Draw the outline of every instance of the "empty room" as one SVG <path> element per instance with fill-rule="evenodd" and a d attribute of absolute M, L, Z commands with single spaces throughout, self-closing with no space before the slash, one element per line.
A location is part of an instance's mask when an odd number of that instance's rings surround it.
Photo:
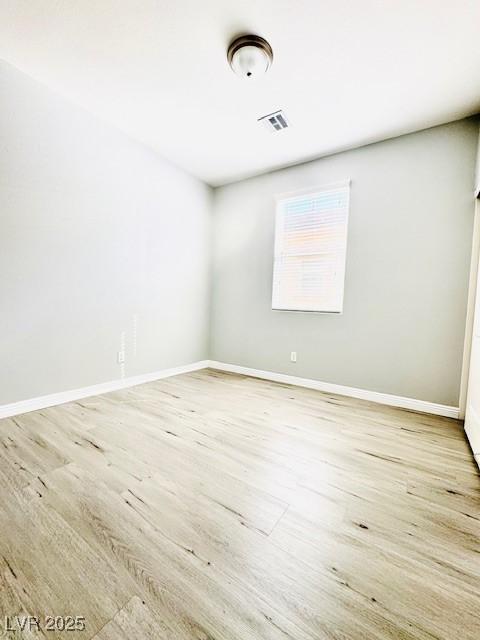
<path fill-rule="evenodd" d="M 0 5 L 0 638 L 106 640 L 479 640 L 480 634 L 480 57 L 479 0 L 334 0 L 5 0 Z"/>

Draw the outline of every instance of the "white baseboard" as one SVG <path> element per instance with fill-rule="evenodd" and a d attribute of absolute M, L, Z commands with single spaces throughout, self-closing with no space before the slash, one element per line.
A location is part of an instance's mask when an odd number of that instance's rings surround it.
<path fill-rule="evenodd" d="M 205 360 L 189 364 L 154 372 L 111 381 L 77 389 L 56 393 L 3 405 L 0 405 L 0 419 L 25 413 L 85 398 L 127 388 L 141 384 L 205 368 L 209 366 L 209 361 Z"/>
<path fill-rule="evenodd" d="M 214 361 L 205 360 L 190 364 L 145 374 L 125 378 L 81 388 L 47 395 L 0 406 L 0 419 L 102 394 L 177 375 L 210 367 L 215 369 L 318 390 L 324 392 L 353 397 L 392 406 L 454 418 L 459 418 L 459 408 L 425 401 L 356 388 L 268 371 L 264 371 L 241 366 Z"/>
<path fill-rule="evenodd" d="M 216 369 L 264 379 L 282 383 L 314 389 L 324 392 L 357 398 L 391 406 L 459 419 L 459 408 L 451 406 L 405 397 L 351 387 L 273 372 L 254 369 L 247 367 L 215 361 L 210 361 L 209 367 Z"/>

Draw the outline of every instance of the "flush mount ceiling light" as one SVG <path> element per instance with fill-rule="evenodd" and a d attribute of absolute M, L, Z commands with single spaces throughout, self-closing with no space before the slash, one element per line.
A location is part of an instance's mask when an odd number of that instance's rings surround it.
<path fill-rule="evenodd" d="M 230 45 L 228 49 L 227 56 L 228 61 L 233 71 L 238 75 L 245 78 L 252 78 L 261 75 L 267 71 L 273 62 L 273 52 L 271 46 L 266 40 L 259 36 L 253 35 L 244 35 L 235 39 Z"/>

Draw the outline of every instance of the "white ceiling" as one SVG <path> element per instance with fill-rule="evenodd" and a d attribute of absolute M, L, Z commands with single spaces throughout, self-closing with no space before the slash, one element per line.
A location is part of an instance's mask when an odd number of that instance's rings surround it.
<path fill-rule="evenodd" d="M 157 0 L 4 0 L 0 5 L 0 57 L 149 146 L 213 186 L 350 147 L 453 120 L 480 111 L 480 0 Z M 242 80 L 232 73 L 226 61 L 226 49 L 233 36 L 251 31 L 268 39 L 274 50 L 274 64 L 268 74 L 257 80 Z M 282 107 L 291 121 L 291 129 L 273 135 L 256 123 L 258 117 Z"/>

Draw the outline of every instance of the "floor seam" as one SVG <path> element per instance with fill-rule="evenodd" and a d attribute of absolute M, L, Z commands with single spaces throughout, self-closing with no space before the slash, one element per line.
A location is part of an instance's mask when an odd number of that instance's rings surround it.
<path fill-rule="evenodd" d="M 283 512 L 279 517 L 273 526 L 271 530 L 267 535 L 267 537 L 268 537 L 272 534 L 274 530 L 286 513 L 290 506 L 288 503 Z"/>

